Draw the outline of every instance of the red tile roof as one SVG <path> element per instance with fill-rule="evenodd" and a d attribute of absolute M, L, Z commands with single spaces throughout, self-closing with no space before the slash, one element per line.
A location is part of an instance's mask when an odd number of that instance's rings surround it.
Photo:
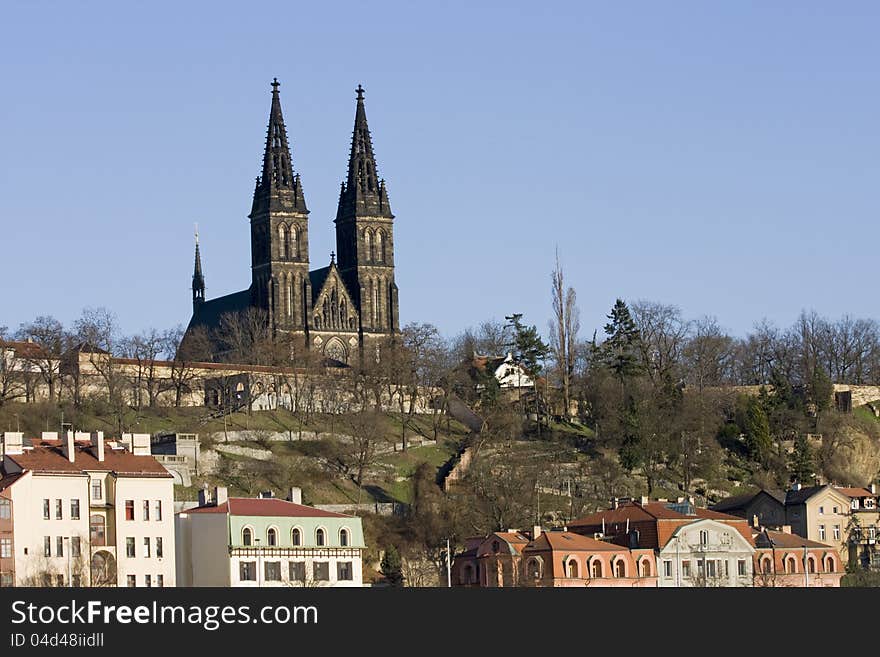
<path fill-rule="evenodd" d="M 21 454 L 6 456 L 24 469 L 42 473 L 82 473 L 88 471 L 97 471 L 112 472 L 122 476 L 173 477 L 152 455 L 135 455 L 127 451 L 113 448 L 105 441 L 105 459 L 99 462 L 93 453 L 94 448 L 86 443 L 78 442 L 74 444 L 74 463 L 70 462 L 61 450 L 62 440 L 45 441 L 33 439 L 33 450 L 26 450 Z"/>
<path fill-rule="evenodd" d="M 299 504 L 276 498 L 231 498 L 223 504 L 197 507 L 183 511 L 182 513 L 228 513 L 234 516 L 294 517 L 317 517 L 350 518 L 354 517 Z"/>
<path fill-rule="evenodd" d="M 601 525 L 603 521 L 607 524 L 641 521 L 648 521 L 657 519 L 678 520 L 693 520 L 706 518 L 727 521 L 741 521 L 741 518 L 703 508 L 694 507 L 694 515 L 687 515 L 668 507 L 669 502 L 648 502 L 644 504 L 633 502 L 628 502 L 615 509 L 600 511 L 570 522 L 567 526 L 588 526 Z"/>
<path fill-rule="evenodd" d="M 569 532 L 561 532 L 549 531 L 542 533 L 539 537 L 528 544 L 527 550 L 533 550 L 550 549 L 554 551 L 584 551 L 595 552 L 600 551 L 629 552 L 624 547 L 573 533 Z"/>
<path fill-rule="evenodd" d="M 875 497 L 875 495 L 871 493 L 871 491 L 865 488 L 847 487 L 836 487 L 837 490 L 851 498 L 871 497 Z"/>
<path fill-rule="evenodd" d="M 770 530 L 765 530 L 763 533 L 767 536 L 775 547 L 784 548 L 822 548 L 832 550 L 837 550 L 833 546 L 804 538 L 798 535 L 785 532 Z M 760 537 L 759 533 L 756 538 Z"/>
<path fill-rule="evenodd" d="M 0 341 L 0 346 L 13 349 L 17 358 L 43 358 L 47 357 L 45 350 L 38 343 L 23 341 Z"/>
<path fill-rule="evenodd" d="M 19 472 L 0 477 L 0 492 L 10 487 L 17 481 L 24 476 L 25 473 Z"/>

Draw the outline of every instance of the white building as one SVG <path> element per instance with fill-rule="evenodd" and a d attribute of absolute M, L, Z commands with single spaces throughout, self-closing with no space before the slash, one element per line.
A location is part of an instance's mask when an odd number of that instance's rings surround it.
<path fill-rule="evenodd" d="M 704 518 L 677 527 L 657 556 L 658 576 L 658 587 L 751 587 L 753 579 L 753 561 L 755 549 L 752 543 L 736 528 L 716 520 Z"/>
<path fill-rule="evenodd" d="M 173 508 L 173 477 L 150 454 L 150 434 L 123 434 L 122 441 L 106 441 L 100 431 L 92 434 L 62 434 L 61 440 L 53 431 L 44 433 L 42 439 L 25 442 L 21 433 L 6 432 L 1 442 L 0 488 L 11 503 L 11 550 L 15 585 L 58 586 L 110 586 L 175 587 Z"/>
<path fill-rule="evenodd" d="M 210 500 L 206 491 L 201 492 L 199 506 L 177 513 L 175 525 L 177 540 L 177 579 L 180 586 L 255 587 L 301 586 L 330 587 L 362 587 L 362 552 L 365 547 L 360 518 L 322 510 L 301 504 L 301 494 L 298 488 L 292 488 L 288 501 L 268 496 L 257 498 L 228 498 L 226 489 L 218 486 Z"/>

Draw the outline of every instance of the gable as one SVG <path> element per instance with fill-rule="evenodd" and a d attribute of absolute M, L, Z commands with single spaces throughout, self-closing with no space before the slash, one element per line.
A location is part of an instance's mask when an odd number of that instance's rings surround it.
<path fill-rule="evenodd" d="M 309 322 L 316 330 L 338 330 L 353 331 L 358 329 L 358 315 L 357 308 L 346 286 L 335 267 L 329 267 L 320 288 L 314 296 L 312 315 Z"/>

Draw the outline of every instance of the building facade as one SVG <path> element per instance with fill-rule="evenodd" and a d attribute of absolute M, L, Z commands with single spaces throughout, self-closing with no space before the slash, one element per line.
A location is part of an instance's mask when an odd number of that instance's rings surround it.
<path fill-rule="evenodd" d="M 361 587 L 363 582 L 362 555 L 365 545 L 360 518 L 302 505 L 299 489 L 292 489 L 288 501 L 272 497 L 250 498 L 229 498 L 225 488 L 217 487 L 210 498 L 202 491 L 198 506 L 177 513 L 175 524 L 178 550 L 176 559 L 179 585 L 201 587 Z"/>
<path fill-rule="evenodd" d="M 120 441 L 106 441 L 100 431 L 92 434 L 64 434 L 44 433 L 42 439 L 25 441 L 21 433 L 8 432 L 2 435 L 2 469 L 5 497 L 11 501 L 14 583 L 18 586 L 108 586 L 175 587 L 172 476 L 150 455 L 149 434 L 124 434 Z"/>
<path fill-rule="evenodd" d="M 188 328 L 189 337 L 200 326 L 213 336 L 215 359 L 224 360 L 228 347 L 219 333 L 227 318 L 257 310 L 273 335 L 286 334 L 294 337 L 309 349 L 335 361 L 346 363 L 370 341 L 392 335 L 399 330 L 397 285 L 395 281 L 393 219 L 384 179 L 379 177 L 364 105 L 364 89 L 358 85 L 355 119 L 346 178 L 341 185 L 335 222 L 337 251 L 330 254 L 328 266 L 310 270 L 309 241 L 309 216 L 300 175 L 294 169 L 276 79 L 272 84 L 272 99 L 261 175 L 257 178 L 250 215 L 251 266 L 252 280 L 248 289 L 207 301 L 205 294 L 205 278 L 197 235 L 194 272 L 192 277 L 193 315 Z"/>
<path fill-rule="evenodd" d="M 807 587 L 814 588 L 839 587 L 844 573 L 837 549 L 833 546 L 812 541 L 792 533 L 791 527 L 785 525 L 780 532 L 763 528 L 755 534 L 754 577 L 754 587 Z"/>

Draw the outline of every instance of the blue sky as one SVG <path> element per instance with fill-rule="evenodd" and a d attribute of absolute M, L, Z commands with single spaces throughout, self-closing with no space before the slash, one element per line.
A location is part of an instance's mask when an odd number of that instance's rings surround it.
<path fill-rule="evenodd" d="M 536 2 L 123 3 L 5 2 L 0 23 L 0 232 L 3 278 L 0 324 L 12 327 L 43 313 L 70 323 L 86 305 L 112 308 L 127 332 L 189 321 L 193 222 L 199 222 L 208 298 L 245 288 L 249 283 L 248 211 L 262 152 L 272 76 L 278 76 L 295 168 L 301 173 L 309 209 L 312 268 L 326 265 L 334 245 L 333 220 L 339 184 L 345 173 L 358 82 L 363 84 L 380 175 L 386 178 L 393 210 L 401 322 L 433 322 L 446 334 L 517 311 L 546 332 L 551 269 L 557 245 L 569 283 L 577 289 L 584 337 L 601 327 L 616 296 L 677 304 L 688 317 L 715 315 L 723 327 L 740 336 L 762 317 L 788 326 L 802 309 L 877 318 L 875 295 L 878 212 L 880 80 L 877 3 L 764 2 Z"/>

